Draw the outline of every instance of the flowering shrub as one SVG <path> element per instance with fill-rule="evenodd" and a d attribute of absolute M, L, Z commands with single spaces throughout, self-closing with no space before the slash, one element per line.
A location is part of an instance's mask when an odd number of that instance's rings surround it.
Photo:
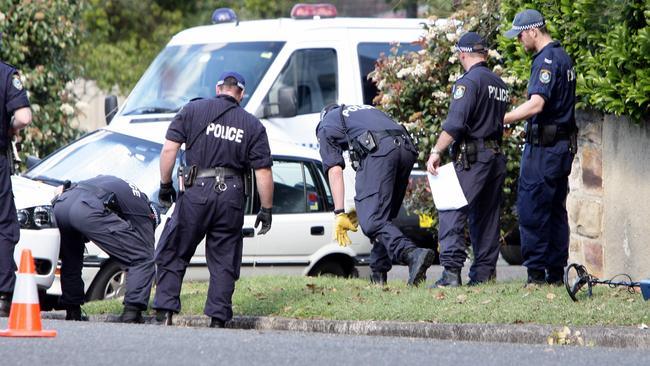
<path fill-rule="evenodd" d="M 22 134 L 22 155 L 29 155 L 43 156 L 78 136 L 79 132 L 70 124 L 76 113 L 76 98 L 67 82 L 74 79 L 77 71 L 68 58 L 70 52 L 78 44 L 79 30 L 77 21 L 80 10 L 79 2 L 62 0 L 42 1 L 22 1 L 0 0 L 0 30 L 2 37 L 0 52 L 0 59 L 15 66 L 19 70 L 23 84 L 28 92 L 33 114 L 33 122 Z"/>
<path fill-rule="evenodd" d="M 381 58 L 377 63 L 374 72 L 369 76 L 377 85 L 379 92 L 374 101 L 385 112 L 404 125 L 414 138 L 419 148 L 418 163 L 424 168 L 430 150 L 434 145 L 441 131 L 441 126 L 446 117 L 451 97 L 450 93 L 454 82 L 464 73 L 454 47 L 460 36 L 467 31 L 476 31 L 486 37 L 489 45 L 493 45 L 499 20 L 494 14 L 498 14 L 497 2 L 485 1 L 458 13 L 447 19 L 431 17 L 424 27 L 424 34 L 419 41 L 422 50 L 398 56 L 396 49 L 389 55 Z M 502 222 L 502 232 L 506 234 L 516 228 L 516 214 L 514 210 L 521 146 L 521 125 L 506 129 L 502 146 L 507 158 L 507 175 L 505 183 Z M 432 230 L 437 227 L 437 217 L 427 180 L 410 181 L 404 203 L 408 211 L 413 213 L 431 215 L 434 219 Z M 499 74 L 511 89 L 512 103 L 516 105 L 521 104 L 526 81 L 504 74 L 504 68 L 500 65 L 501 57 L 497 50 L 490 49 L 488 63 L 495 73 Z M 447 154 L 443 159 L 450 159 Z"/>

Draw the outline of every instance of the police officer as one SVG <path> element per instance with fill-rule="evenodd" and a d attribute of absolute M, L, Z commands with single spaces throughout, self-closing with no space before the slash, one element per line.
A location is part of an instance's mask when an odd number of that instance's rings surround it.
<path fill-rule="evenodd" d="M 499 251 L 499 221 L 501 194 L 506 172 L 505 159 L 500 150 L 503 129 L 502 122 L 509 100 L 508 90 L 504 82 L 487 67 L 486 59 L 488 50 L 485 41 L 476 32 L 468 32 L 461 37 L 456 46 L 461 64 L 466 72 L 453 86 L 448 116 L 442 126 L 442 132 L 430 154 L 427 164 L 428 171 L 435 175 L 440 164 L 443 151 L 453 142 L 454 167 L 468 205 L 460 209 L 439 211 L 440 262 L 444 269 L 441 277 L 432 287 L 456 287 L 461 285 L 461 270 L 466 259 L 465 226 L 469 221 L 469 233 L 475 260 L 470 268 L 468 285 L 476 285 L 494 278 Z"/>
<path fill-rule="evenodd" d="M 355 199 L 356 214 L 361 228 L 374 244 L 371 253 L 370 266 L 372 271 L 371 280 L 376 283 L 384 284 L 393 263 L 409 265 L 408 285 L 418 285 L 426 279 L 426 271 L 433 262 L 435 256 L 433 251 L 416 247 L 392 222 L 398 213 L 404 197 L 410 173 L 417 157 L 417 150 L 403 128 L 382 112 L 369 105 L 346 105 L 341 106 L 333 104 L 325 107 L 321 113 L 321 119 L 316 131 L 320 146 L 320 151 L 325 171 L 329 179 L 335 206 L 335 236 L 341 246 L 351 244 L 347 234 L 348 230 L 356 231 L 355 219 L 344 212 L 344 188 L 343 171 L 345 164 L 342 154 L 343 150 L 349 150 L 353 168 L 356 170 Z"/>
<path fill-rule="evenodd" d="M 568 261 L 569 233 L 568 217 L 565 205 L 568 192 L 568 179 L 576 149 L 576 128 L 574 112 L 576 77 L 573 62 L 557 41 L 552 40 L 546 28 L 544 18 L 538 11 L 528 9 L 515 15 L 512 28 L 505 35 L 510 38 L 516 37 L 527 52 L 534 52 L 527 101 L 505 115 L 504 123 L 508 124 L 527 119 L 526 143 L 521 158 L 517 205 L 523 259 L 528 271 L 528 284 L 562 284 L 563 268 Z"/>
<path fill-rule="evenodd" d="M 81 276 L 83 267 L 84 245 L 85 241 L 92 241 L 124 267 L 127 271 L 124 307 L 120 320 L 127 323 L 143 323 L 142 311 L 147 309 L 155 269 L 153 257 L 154 253 L 154 230 L 160 220 L 158 209 L 150 203 L 148 197 L 133 184 L 116 177 L 108 175 L 99 176 L 70 185 L 69 181 L 61 187 L 62 193 L 53 200 L 53 210 L 61 235 L 61 280 L 62 294 L 59 301 L 66 310 L 66 320 L 87 320 L 81 313 L 80 305 L 84 303 L 84 284 Z"/>
<path fill-rule="evenodd" d="M 29 100 L 18 73 L 13 66 L 0 62 L 0 208 L 0 317 L 8 316 L 11 304 L 11 297 L 14 287 L 16 266 L 13 255 L 15 246 L 19 239 L 20 229 L 17 218 L 10 177 L 14 162 L 10 152 L 12 148 L 10 140 L 22 129 L 30 124 L 32 117 Z"/>
<path fill-rule="evenodd" d="M 258 234 L 265 234 L 271 227 L 273 191 L 272 160 L 266 131 L 259 120 L 244 110 L 239 104 L 244 95 L 245 79 L 237 72 L 225 72 L 220 77 L 216 87 L 217 97 L 213 99 L 191 101 L 175 116 L 168 129 L 160 160 L 161 178 L 160 201 L 170 205 L 176 194 L 172 185 L 171 176 L 176 156 L 181 144 L 185 143 L 187 165 L 182 167 L 180 181 L 185 190 L 179 196 L 173 213 L 165 226 L 158 245 L 156 254 L 157 274 L 157 287 L 153 305 L 157 312 L 157 322 L 172 325 L 172 314 L 180 311 L 180 291 L 186 268 L 200 241 L 206 236 L 206 256 L 211 278 L 204 313 L 211 318 L 210 327 L 223 327 L 232 317 L 232 297 L 236 280 L 239 278 L 242 254 L 242 231 L 244 216 L 245 192 L 245 173 L 254 168 L 261 206 L 255 225 L 263 224 Z"/>

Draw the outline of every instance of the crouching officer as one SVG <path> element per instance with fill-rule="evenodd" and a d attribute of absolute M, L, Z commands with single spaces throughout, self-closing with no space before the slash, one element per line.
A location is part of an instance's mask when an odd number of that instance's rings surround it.
<path fill-rule="evenodd" d="M 542 14 L 535 10 L 529 9 L 516 14 L 512 28 L 505 35 L 509 38 L 517 38 L 527 52 L 534 52 L 528 88 L 528 100 L 504 116 L 504 123 L 508 124 L 522 120 L 527 120 L 526 142 L 521 158 L 517 205 L 523 262 L 528 272 L 527 284 L 562 284 L 564 271 L 569 255 L 569 229 L 566 201 L 569 189 L 568 180 L 574 156 L 577 150 L 577 130 L 574 111 L 576 83 L 576 75 L 572 60 L 557 41 L 553 41 L 547 30 Z"/>
<path fill-rule="evenodd" d="M 342 152 L 348 149 L 352 166 L 356 171 L 355 196 L 356 215 L 362 230 L 374 243 L 371 253 L 370 265 L 372 272 L 371 281 L 385 284 L 392 263 L 409 265 L 409 285 L 418 285 L 426 279 L 426 271 L 433 262 L 435 255 L 432 250 L 419 248 L 398 229 L 392 222 L 399 212 L 405 193 L 410 173 L 417 157 L 417 150 L 402 126 L 395 122 L 382 112 L 369 105 L 357 105 L 341 106 L 333 104 L 325 107 L 321 113 L 321 119 L 316 131 L 320 146 L 320 151 L 325 171 L 329 179 L 335 206 L 335 236 L 340 245 L 347 245 L 351 242 L 347 235 L 348 230 L 356 231 L 355 219 L 344 212 L 344 188 L 343 171 L 345 164 Z"/>
<path fill-rule="evenodd" d="M 13 195 L 10 176 L 12 175 L 14 161 L 11 153 L 12 149 L 11 138 L 31 123 L 32 117 L 30 106 L 26 91 L 23 86 L 19 75 L 15 68 L 0 61 L 0 317 L 9 315 L 11 304 L 11 296 L 14 290 L 16 265 L 13 257 L 15 246 L 19 239 L 20 231 Z"/>
<path fill-rule="evenodd" d="M 442 126 L 443 130 L 434 147 L 427 163 L 427 170 L 435 175 L 440 164 L 443 151 L 451 145 L 455 168 L 458 179 L 468 203 L 465 207 L 454 210 L 438 211 L 439 219 L 440 261 L 444 268 L 442 276 L 432 287 L 456 287 L 461 285 L 461 270 L 467 257 L 465 241 L 465 227 L 468 221 L 470 237 L 474 258 L 469 274 L 470 280 L 468 285 L 477 285 L 495 277 L 499 248 L 499 222 L 501 195 L 506 172 L 505 158 L 500 151 L 503 130 L 502 123 L 509 100 L 508 90 L 504 82 L 487 67 L 486 60 L 488 50 L 485 42 L 475 31 L 463 34 L 456 46 L 460 61 L 466 72 L 454 85 L 448 115 Z"/>
<path fill-rule="evenodd" d="M 134 185 L 114 176 L 102 175 L 72 185 L 68 182 L 61 187 L 62 191 L 53 201 L 53 210 L 61 235 L 61 280 L 62 294 L 59 301 L 66 309 L 66 320 L 87 320 L 81 313 L 80 305 L 84 303 L 84 284 L 81 276 L 82 272 L 85 241 L 92 241 L 126 269 L 126 291 L 124 299 L 124 308 L 120 320 L 127 323 L 143 323 L 142 311 L 147 309 L 155 270 L 153 257 L 154 253 L 154 233 L 156 225 L 160 222 L 160 215 L 156 206 L 149 202 L 149 198 Z"/>
<path fill-rule="evenodd" d="M 182 281 L 188 264 L 201 240 L 206 237 L 206 255 L 210 276 L 210 281 L 204 313 L 211 318 L 210 327 L 223 327 L 232 317 L 232 297 L 240 272 L 243 239 L 242 232 L 244 217 L 246 173 L 254 169 L 261 206 L 255 225 L 263 224 L 258 234 L 265 234 L 270 229 L 273 196 L 272 159 L 265 129 L 259 120 L 239 106 L 244 94 L 245 82 L 243 76 L 235 72 L 222 73 L 216 86 L 217 98 L 191 101 L 175 116 L 168 129 L 160 160 L 161 180 L 160 200 L 170 204 L 175 194 L 171 181 L 175 159 L 181 144 L 185 143 L 185 156 L 187 165 L 180 168 L 179 186 L 184 191 L 179 196 L 173 213 L 166 223 L 156 250 L 157 286 L 153 306 L 157 311 L 156 320 L 171 326 L 173 313 L 178 313 L 181 307 L 180 296 Z"/>

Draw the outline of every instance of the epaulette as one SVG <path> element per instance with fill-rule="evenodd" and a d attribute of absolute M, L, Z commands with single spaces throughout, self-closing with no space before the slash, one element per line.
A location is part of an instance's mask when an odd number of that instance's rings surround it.
<path fill-rule="evenodd" d="M 189 102 L 193 102 L 193 101 L 205 99 L 202 97 L 196 97 L 191 99 L 190 98 Z"/>

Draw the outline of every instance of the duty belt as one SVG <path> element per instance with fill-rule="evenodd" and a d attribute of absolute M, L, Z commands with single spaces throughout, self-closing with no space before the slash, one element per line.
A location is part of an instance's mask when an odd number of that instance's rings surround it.
<path fill-rule="evenodd" d="M 243 174 L 238 170 L 225 167 L 215 167 L 213 168 L 203 169 L 199 169 L 196 175 L 196 178 L 223 177 L 230 176 L 240 176 Z"/>
<path fill-rule="evenodd" d="M 399 136 L 406 137 L 405 132 L 402 130 L 382 130 L 380 131 L 372 131 L 373 134 L 377 140 L 378 141 L 384 138 L 385 137 L 393 136 L 394 137 Z"/>
<path fill-rule="evenodd" d="M 244 174 L 240 171 L 235 169 L 224 167 L 217 167 L 201 169 L 194 165 L 190 166 L 184 166 L 180 167 L 178 172 L 179 176 L 179 187 L 181 191 L 184 191 L 186 187 L 191 187 L 194 183 L 195 179 L 202 178 L 215 178 L 215 183 L 214 187 L 215 191 L 222 192 L 228 188 L 224 181 L 226 177 L 242 176 Z"/>

